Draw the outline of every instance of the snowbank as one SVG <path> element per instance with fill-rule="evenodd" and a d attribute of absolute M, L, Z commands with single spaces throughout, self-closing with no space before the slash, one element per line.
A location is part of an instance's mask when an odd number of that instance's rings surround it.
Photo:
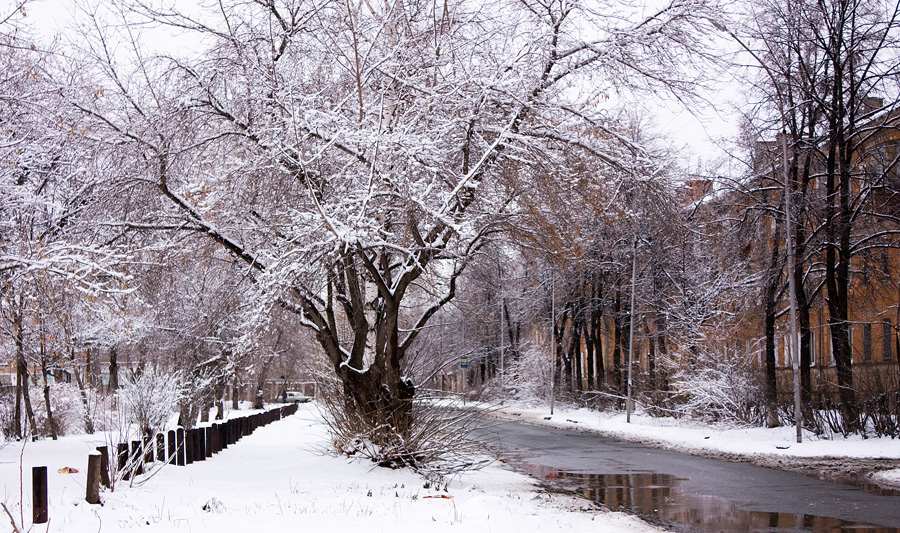
<path fill-rule="evenodd" d="M 632 413 L 631 423 L 627 423 L 625 412 L 600 413 L 586 409 L 556 408 L 552 417 L 547 406 L 507 405 L 489 408 L 498 417 L 568 429 L 588 429 L 626 440 L 651 443 L 690 452 L 753 456 L 765 455 L 800 458 L 893 459 L 900 459 L 900 441 L 888 438 L 836 437 L 832 440 L 819 438 L 808 432 L 803 433 L 803 443 L 797 443 L 794 427 L 767 428 L 714 426 L 679 419 L 651 417 L 640 413 Z M 884 484 L 900 486 L 900 469 L 877 473 L 872 478 Z"/>

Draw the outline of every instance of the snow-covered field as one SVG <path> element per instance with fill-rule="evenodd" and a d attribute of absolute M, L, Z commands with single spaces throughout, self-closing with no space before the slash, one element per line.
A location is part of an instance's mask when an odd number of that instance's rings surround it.
<path fill-rule="evenodd" d="M 719 427 L 679 419 L 651 417 L 640 413 L 632 413 L 631 423 L 627 423 L 625 413 L 600 413 L 586 409 L 556 408 L 551 417 L 548 406 L 507 404 L 487 408 L 503 418 L 569 429 L 584 428 L 627 440 L 653 443 L 689 452 L 707 452 L 747 456 L 765 455 L 802 458 L 825 457 L 829 458 L 864 459 L 881 458 L 900 459 L 900 440 L 887 438 L 836 437 L 832 440 L 819 438 L 808 432 L 803 432 L 803 443 L 797 443 L 794 427 L 767 428 Z M 900 469 L 877 473 L 874 478 L 885 484 L 900 486 Z"/>
<path fill-rule="evenodd" d="M 115 492 L 101 492 L 102 505 L 89 505 L 84 501 L 87 454 L 103 443 L 101 436 L 81 436 L 27 443 L 11 443 L 0 450 L 0 500 L 8 506 L 16 520 L 24 513 L 26 530 L 31 524 L 31 466 L 47 465 L 49 473 L 49 527 L 36 526 L 33 531 L 87 532 L 128 530 L 149 531 L 214 531 L 218 533 L 257 531 L 359 531 L 424 532 L 457 531 L 498 533 L 534 531 L 654 531 L 652 527 L 629 515 L 581 508 L 591 506 L 577 498 L 540 492 L 529 477 L 512 472 L 499 463 L 451 480 L 448 487 L 427 486 L 421 477 L 409 471 L 379 468 L 366 461 L 329 456 L 323 453 L 328 438 L 315 407 L 307 403 L 293 416 L 261 428 L 206 461 L 184 467 L 166 466 L 149 475 L 139 476 L 133 486 L 118 485 Z M 20 453 L 24 476 L 24 509 L 20 508 Z M 11 529 L 7 516 L 0 516 L 0 532 Z M 64 467 L 76 467 L 80 473 L 66 475 L 57 471 Z"/>

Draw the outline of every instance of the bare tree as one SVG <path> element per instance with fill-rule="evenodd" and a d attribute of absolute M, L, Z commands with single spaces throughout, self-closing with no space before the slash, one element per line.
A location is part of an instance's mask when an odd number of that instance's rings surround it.
<path fill-rule="evenodd" d="M 844 424 L 847 431 L 859 430 L 858 406 L 853 382 L 850 331 L 851 272 L 854 259 L 875 247 L 891 246 L 897 228 L 890 210 L 872 206 L 875 190 L 887 184 L 897 161 L 882 161 L 882 165 L 871 165 L 874 152 L 883 147 L 875 139 L 887 129 L 895 127 L 897 95 L 896 75 L 900 66 L 895 52 L 898 41 L 898 7 L 865 1 L 823 0 L 811 3 L 760 2 L 752 11 L 752 22 L 744 46 L 767 71 L 759 86 L 770 104 L 754 123 L 762 130 L 786 135 L 788 169 L 783 169 L 784 163 L 774 163 L 774 168 L 787 177 L 792 203 L 799 204 L 799 212 L 790 213 L 797 245 L 794 271 L 787 274 L 796 281 L 801 339 L 801 373 L 805 396 L 809 400 L 811 352 L 809 309 L 819 290 L 824 291 Z M 782 159 L 783 148 L 768 151 Z"/>

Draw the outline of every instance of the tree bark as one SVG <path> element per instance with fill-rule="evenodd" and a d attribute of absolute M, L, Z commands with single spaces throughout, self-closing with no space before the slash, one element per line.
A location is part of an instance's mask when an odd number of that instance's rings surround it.
<path fill-rule="evenodd" d="M 109 351 L 109 373 L 108 392 L 113 393 L 118 390 L 119 386 L 118 372 L 117 353 L 116 346 L 112 346 Z"/>
<path fill-rule="evenodd" d="M 70 359 L 72 366 L 72 373 L 74 374 L 79 391 L 83 409 L 83 418 L 85 425 L 85 430 L 87 434 L 93 434 L 95 430 L 92 418 L 90 414 L 90 410 L 89 401 L 83 379 L 82 379 L 80 370 L 78 367 L 74 347 L 70 347 Z"/>
<path fill-rule="evenodd" d="M 17 373 L 17 383 L 21 383 L 20 390 L 21 397 L 25 408 L 26 419 L 31 428 L 30 433 L 34 440 L 37 436 L 38 428 L 37 428 L 30 398 L 29 387 L 29 380 L 30 378 L 25 357 L 24 329 L 22 312 L 19 309 L 14 317 L 14 330 L 16 351 Z M 28 432 L 20 432 L 20 437 L 24 437 Z"/>

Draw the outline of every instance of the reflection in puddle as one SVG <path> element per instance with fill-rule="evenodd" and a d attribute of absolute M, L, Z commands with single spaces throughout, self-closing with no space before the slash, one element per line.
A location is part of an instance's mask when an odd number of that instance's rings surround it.
<path fill-rule="evenodd" d="M 540 466 L 528 465 L 523 469 L 534 476 L 576 491 L 591 500 L 601 503 L 611 510 L 623 510 L 646 516 L 686 525 L 693 531 L 837 531 L 896 532 L 898 529 L 869 524 L 848 522 L 834 518 L 801 514 L 773 513 L 749 511 L 738 508 L 734 502 L 720 497 L 687 493 L 678 489 L 680 480 L 670 475 L 655 473 L 615 474 L 606 475 L 567 473 Z"/>

